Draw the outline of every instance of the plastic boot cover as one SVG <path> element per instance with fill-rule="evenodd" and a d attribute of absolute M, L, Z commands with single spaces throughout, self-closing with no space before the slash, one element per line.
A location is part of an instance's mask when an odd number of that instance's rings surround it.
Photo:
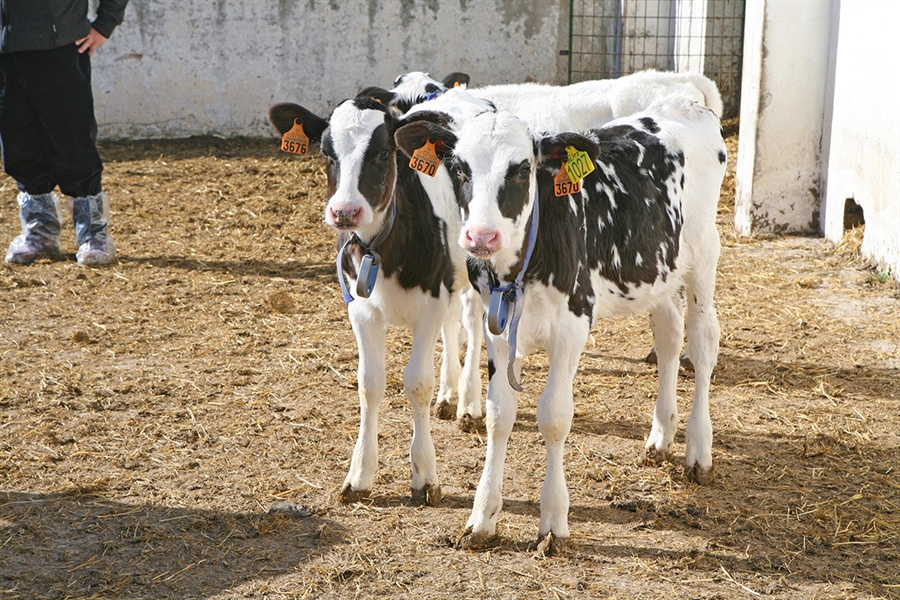
<path fill-rule="evenodd" d="M 10 263 L 29 264 L 41 256 L 56 257 L 60 252 L 59 246 L 60 226 L 62 215 L 59 199 L 54 192 L 34 196 L 25 192 L 20 192 L 17 197 L 22 227 L 22 232 L 10 244 L 5 260 Z"/>
<path fill-rule="evenodd" d="M 69 199 L 78 247 L 76 255 L 78 264 L 84 266 L 109 264 L 115 261 L 116 255 L 113 239 L 108 232 L 109 212 L 109 202 L 108 197 L 104 192 L 94 196 L 80 197 Z"/>

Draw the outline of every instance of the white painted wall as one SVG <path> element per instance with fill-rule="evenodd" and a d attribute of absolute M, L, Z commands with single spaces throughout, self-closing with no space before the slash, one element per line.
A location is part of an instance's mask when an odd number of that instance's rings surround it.
<path fill-rule="evenodd" d="M 841 4 L 834 82 L 833 113 L 827 167 L 827 182 L 822 230 L 828 239 L 837 242 L 842 237 L 845 199 L 851 198 L 864 209 L 865 228 L 862 255 L 888 269 L 900 280 L 900 35 L 900 4 L 894 0 L 870 1 Z"/>
<path fill-rule="evenodd" d="M 534 81 L 565 83 L 567 62 L 557 54 L 568 34 L 568 0 L 219 0 L 131 0 L 123 23 L 92 59 L 96 110 L 101 138 L 182 137 L 197 134 L 272 136 L 265 112 L 274 102 L 295 101 L 325 116 L 338 103 L 368 85 L 390 86 L 397 75 L 412 70 L 424 70 L 439 78 L 452 70 L 470 73 L 473 85 Z"/>
<path fill-rule="evenodd" d="M 861 253 L 900 278 L 900 119 L 897 102 L 900 97 L 900 4 L 893 0 L 810 2 L 777 0 L 748 0 L 746 10 L 741 123 L 736 179 L 735 226 L 740 233 L 767 232 L 820 232 L 835 243 L 842 237 L 845 199 L 851 198 L 863 208 L 866 227 Z"/>
<path fill-rule="evenodd" d="M 822 176 L 820 160 L 829 65 L 828 50 L 831 28 L 831 4 L 827 2 L 796 2 L 749 0 L 745 9 L 745 36 L 739 144 L 736 174 L 735 226 L 739 232 L 746 235 L 754 231 L 814 231 L 818 226 Z"/>

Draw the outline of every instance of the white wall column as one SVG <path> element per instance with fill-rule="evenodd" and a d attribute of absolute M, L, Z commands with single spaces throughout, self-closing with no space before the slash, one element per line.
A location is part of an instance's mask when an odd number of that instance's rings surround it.
<path fill-rule="evenodd" d="M 900 4 L 892 0 L 843 3 L 840 13 L 835 72 L 833 114 L 830 131 L 826 194 L 822 222 L 823 234 L 836 243 L 842 238 L 845 201 L 850 198 L 864 210 L 865 234 L 861 251 L 865 257 L 890 270 L 900 279 L 900 112 L 897 107 L 900 96 L 900 36 L 896 33 L 900 19 Z"/>
<path fill-rule="evenodd" d="M 735 227 L 742 235 L 760 231 L 775 232 L 806 232 L 818 230 L 820 201 L 823 191 L 820 156 L 828 74 L 832 7 L 830 2 L 799 2 L 764 0 L 749 0 L 746 5 L 740 138 L 736 175 Z"/>

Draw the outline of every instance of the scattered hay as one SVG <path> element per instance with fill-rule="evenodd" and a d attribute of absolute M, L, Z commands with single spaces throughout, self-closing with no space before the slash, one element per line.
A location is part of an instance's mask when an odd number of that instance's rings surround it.
<path fill-rule="evenodd" d="M 447 547 L 464 529 L 485 457 L 484 428 L 461 431 L 454 422 L 432 421 L 443 493 L 441 508 L 415 507 L 409 493 L 411 410 L 402 393 L 402 371 L 411 348 L 405 331 L 388 331 L 387 394 L 381 408 L 379 472 L 369 501 L 344 507 L 336 502 L 357 433 L 356 347 L 334 274 L 334 235 L 322 222 L 325 181 L 318 159 L 282 156 L 272 140 L 190 140 L 105 143 L 103 149 L 120 263 L 108 269 L 81 269 L 74 264 L 74 235 L 66 231 L 63 261 L 0 267 L 0 587 L 4 598 L 142 597 L 146 598 L 459 597 L 612 597 L 735 598 L 756 595 L 823 598 L 896 596 L 900 545 L 900 490 L 896 470 L 900 453 L 898 286 L 874 282 L 847 245 L 832 246 L 817 238 L 778 236 L 739 237 L 733 232 L 733 173 L 737 139 L 728 138 L 729 168 L 718 216 L 723 245 L 717 291 L 723 342 L 711 394 L 717 480 L 707 487 L 687 483 L 682 472 L 684 437 L 677 436 L 673 461 L 649 467 L 636 464 L 648 431 L 656 386 L 655 367 L 643 361 L 652 343 L 645 317 L 607 319 L 595 326 L 575 383 L 575 418 L 566 451 L 572 537 L 560 557 L 535 554 L 544 451 L 534 414 L 548 364 L 540 353 L 526 359 L 517 422 L 510 442 L 497 545 L 477 554 Z M 0 239 L 11 240 L 19 224 L 10 202 L 0 204 Z M 690 411 L 691 371 L 682 370 L 679 383 L 682 414 Z"/>

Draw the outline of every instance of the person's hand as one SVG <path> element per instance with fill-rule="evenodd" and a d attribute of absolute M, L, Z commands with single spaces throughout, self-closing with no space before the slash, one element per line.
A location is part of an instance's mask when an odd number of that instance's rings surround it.
<path fill-rule="evenodd" d="M 78 47 L 78 52 L 83 54 L 86 50 L 92 57 L 96 50 L 107 41 L 107 38 L 92 28 L 88 36 L 80 39 L 75 42 Z"/>

